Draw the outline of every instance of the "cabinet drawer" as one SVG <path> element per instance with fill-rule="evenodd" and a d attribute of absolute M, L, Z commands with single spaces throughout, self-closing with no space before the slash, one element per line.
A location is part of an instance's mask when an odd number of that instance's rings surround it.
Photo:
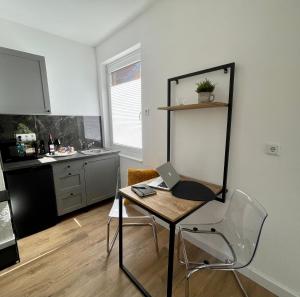
<path fill-rule="evenodd" d="M 54 176 L 63 176 L 72 175 L 72 173 L 80 171 L 82 168 L 83 170 L 84 162 L 81 160 L 77 160 L 79 161 L 62 162 L 64 163 L 55 164 L 51 165 L 53 166 L 53 170 Z"/>
<path fill-rule="evenodd" d="M 78 173 L 71 173 L 65 176 L 55 176 L 55 183 L 57 191 L 62 191 L 67 190 L 70 188 L 76 187 L 77 186 L 81 186 L 84 181 L 82 181 L 82 175 L 79 171 Z"/>
<path fill-rule="evenodd" d="M 71 191 L 67 193 L 62 194 L 59 196 L 57 198 L 58 214 L 61 215 L 68 213 L 81 208 L 86 204 L 85 202 L 85 198 L 80 188 L 77 188 L 73 190 L 75 191 Z"/>

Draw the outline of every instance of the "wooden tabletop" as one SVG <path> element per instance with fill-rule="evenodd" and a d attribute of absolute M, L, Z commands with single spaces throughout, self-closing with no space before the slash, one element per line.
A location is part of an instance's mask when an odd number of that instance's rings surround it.
<path fill-rule="evenodd" d="M 137 195 L 131 190 L 131 186 L 128 186 L 119 190 L 120 195 L 127 198 L 131 201 L 137 204 L 143 208 L 150 211 L 159 216 L 165 219 L 170 222 L 177 222 L 205 204 L 208 202 L 206 201 L 195 201 L 176 198 L 170 191 L 156 190 L 158 194 L 142 198 Z M 208 187 L 216 194 L 218 194 L 222 188 L 221 186 L 206 182 L 197 180 Z M 196 180 L 182 176 L 181 176 L 182 180 Z M 151 180 L 143 182 L 144 183 L 149 183 Z"/>

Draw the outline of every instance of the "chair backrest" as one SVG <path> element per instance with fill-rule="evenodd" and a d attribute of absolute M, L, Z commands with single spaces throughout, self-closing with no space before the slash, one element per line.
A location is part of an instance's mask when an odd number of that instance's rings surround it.
<path fill-rule="evenodd" d="M 253 259 L 256 252 L 262 229 L 264 223 L 268 214 L 262 205 L 256 200 L 251 198 L 246 194 L 239 190 L 235 190 L 232 196 L 223 221 L 224 229 L 223 231 L 225 236 L 228 240 L 233 248 L 236 258 L 236 262 L 233 268 L 241 268 L 250 264 Z"/>
<path fill-rule="evenodd" d="M 145 181 L 158 176 L 158 173 L 153 169 L 141 169 L 129 168 L 128 171 L 128 184 L 129 186 L 133 184 Z M 115 199 L 112 207 L 108 216 L 111 217 L 118 218 L 119 216 L 119 200 L 118 202 L 119 194 L 119 190 L 121 186 L 120 181 L 120 167 L 118 167 L 116 179 L 116 186 Z M 131 214 L 132 210 L 128 207 L 130 203 L 125 197 L 123 200 L 124 209 L 123 207 L 123 217 L 126 218 L 124 217 L 136 216 L 136 212 L 135 212 Z"/>
<path fill-rule="evenodd" d="M 158 172 L 157 171 L 153 169 L 135 168 L 128 168 L 128 186 L 138 183 L 140 183 L 154 178 L 159 176 Z"/>
<path fill-rule="evenodd" d="M 156 170 L 152 169 L 131 168 L 128 168 L 128 186 L 145 181 L 159 176 L 159 175 Z M 115 198 L 116 200 L 118 197 L 118 193 L 121 185 L 120 184 L 120 167 L 118 167 L 117 174 Z"/>

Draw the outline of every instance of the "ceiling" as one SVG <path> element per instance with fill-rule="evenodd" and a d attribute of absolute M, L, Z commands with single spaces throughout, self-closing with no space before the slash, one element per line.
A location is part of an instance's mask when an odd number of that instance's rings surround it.
<path fill-rule="evenodd" d="M 0 0 L 0 18 L 8 20 L 60 36 L 86 44 L 94 46 L 98 44 L 118 29 L 129 22 L 141 13 L 157 0 Z"/>

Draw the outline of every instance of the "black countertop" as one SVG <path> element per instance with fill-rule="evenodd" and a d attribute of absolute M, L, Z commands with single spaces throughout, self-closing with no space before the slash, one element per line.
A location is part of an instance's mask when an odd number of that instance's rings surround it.
<path fill-rule="evenodd" d="M 71 156 L 59 157 L 50 157 L 52 158 L 56 160 L 56 161 L 41 162 L 40 159 L 29 160 L 16 162 L 4 163 L 2 164 L 2 168 L 4 172 L 27 168 L 42 166 L 50 164 L 54 164 L 56 163 L 70 161 L 75 160 L 84 159 L 102 156 L 102 155 L 117 154 L 120 152 L 116 150 L 107 150 L 107 151 L 91 155 L 87 155 L 79 152 Z"/>

